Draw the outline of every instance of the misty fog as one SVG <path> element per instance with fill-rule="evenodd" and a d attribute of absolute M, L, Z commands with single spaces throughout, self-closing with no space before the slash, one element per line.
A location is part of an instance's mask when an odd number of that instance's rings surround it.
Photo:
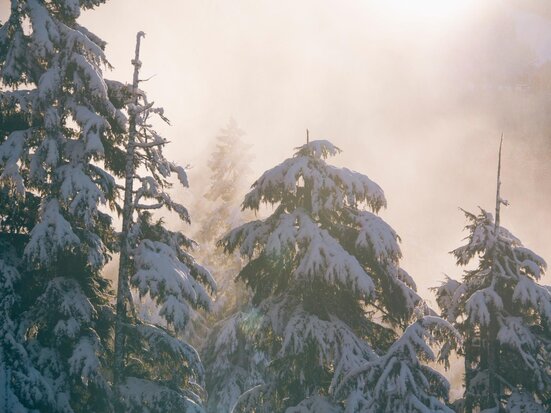
<path fill-rule="evenodd" d="M 551 244 L 546 229 L 551 227 L 551 121 L 546 111 L 551 99 L 551 5 L 543 1 L 402 1 L 236 1 L 168 2 L 115 0 L 80 18 L 82 22 L 108 42 L 107 55 L 114 68 L 105 75 L 118 80 L 130 81 L 134 34 L 141 29 L 147 33 L 142 49 L 144 78 L 152 77 L 143 86 L 156 103 L 164 107 L 173 126 L 158 126 L 171 143 L 169 151 L 175 161 L 190 166 L 191 187 L 183 197 L 195 205 L 203 194 L 208 172 L 206 164 L 215 134 L 232 116 L 247 133 L 243 140 L 253 145 L 251 184 L 263 171 L 291 155 L 294 147 L 304 143 L 306 127 L 314 138 L 329 139 L 344 151 L 334 162 L 366 174 L 384 188 L 389 204 L 383 215 L 401 235 L 405 267 L 417 281 L 421 294 L 431 300 L 428 288 L 437 284 L 446 274 L 459 278 L 460 272 L 448 252 L 461 244 L 464 218 L 458 207 L 473 211 L 479 206 L 492 211 L 494 206 L 498 138 L 504 134 L 503 195 L 511 204 L 503 213 L 502 223 L 545 259 L 551 257 Z M 0 20 L 9 14 L 9 2 L 1 0 Z"/>
<path fill-rule="evenodd" d="M 251 184 L 263 171 L 291 155 L 294 147 L 304 143 L 306 127 L 314 138 L 330 139 L 344 151 L 334 162 L 367 174 L 384 188 L 389 204 L 383 215 L 402 237 L 404 266 L 417 281 L 421 293 L 430 299 L 428 287 L 436 285 L 446 274 L 457 278 L 461 274 L 448 252 L 461 244 L 465 220 L 458 207 L 473 211 L 479 206 L 492 211 L 494 207 L 497 152 L 500 134 L 504 134 L 503 195 L 511 204 L 502 214 L 502 222 L 545 259 L 551 257 L 551 242 L 545 230 L 551 226 L 551 127 L 546 108 L 551 100 L 551 7 L 542 2 L 419 1 L 414 5 L 406 1 L 241 1 L 163 2 L 122 0 L 110 2 L 81 20 L 108 42 L 107 55 L 115 68 L 108 76 L 129 82 L 133 39 L 137 30 L 146 31 L 142 52 L 144 78 L 153 77 L 143 86 L 171 119 L 172 127 L 162 127 L 174 160 L 191 166 L 191 183 L 186 199 L 201 198 L 208 173 L 206 162 L 216 133 L 232 116 L 247 133 L 243 140 L 253 145 Z"/>

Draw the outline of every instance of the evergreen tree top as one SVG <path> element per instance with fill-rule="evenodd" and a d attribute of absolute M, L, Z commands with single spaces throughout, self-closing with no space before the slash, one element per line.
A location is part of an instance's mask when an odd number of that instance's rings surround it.
<path fill-rule="evenodd" d="M 536 279 L 540 279 L 547 267 L 547 265 L 544 259 L 523 246 L 521 241 L 503 226 L 496 227 L 493 215 L 481 208 L 478 216 L 463 210 L 469 222 L 466 228 L 469 233 L 466 239 L 466 244 L 452 251 L 459 265 L 467 265 L 474 257 L 478 256 L 481 260 L 481 266 L 491 265 L 492 260 L 498 260 L 506 259 L 515 261 L 519 266 L 497 268 L 501 274 L 507 276 L 507 273 L 521 273 L 529 275 Z"/>
<path fill-rule="evenodd" d="M 233 203 L 240 194 L 241 190 L 247 187 L 245 181 L 250 170 L 247 162 L 251 156 L 248 152 L 251 146 L 245 143 L 240 139 L 246 134 L 237 124 L 237 123 L 232 117 L 226 126 L 220 130 L 216 138 L 216 143 L 215 148 L 208 162 L 208 166 L 211 171 L 209 189 L 203 196 L 209 201 L 221 203 L 213 212 L 217 214 L 227 214 L 229 211 L 223 211 L 224 203 Z"/>
<path fill-rule="evenodd" d="M 43 83 L 43 93 L 47 93 L 50 87 L 60 80 L 56 71 L 69 64 L 74 64 L 73 69 L 82 69 L 88 74 L 95 87 L 92 91 L 100 94 L 104 88 L 100 73 L 95 73 L 100 64 L 108 64 L 103 51 L 106 43 L 98 37 L 76 22 L 82 9 L 93 8 L 106 0 L 87 0 L 83 1 L 65 0 L 56 0 L 45 2 L 34 0 L 12 2 L 11 13 L 7 23 L 0 28 L 0 59 L 4 64 L 2 70 L 2 81 L 9 85 L 30 81 L 36 84 Z M 75 78 L 75 86 L 83 86 L 83 82 Z M 25 18 L 29 18 L 30 26 L 26 27 Z M 51 67 L 44 75 L 42 69 Z M 63 59 L 53 60 L 59 54 Z"/>
<path fill-rule="evenodd" d="M 280 203 L 288 208 L 302 204 L 314 214 L 341 210 L 347 207 L 357 208 L 362 203 L 367 205 L 375 212 L 386 206 L 386 201 L 383 190 L 374 182 L 364 175 L 345 168 L 340 168 L 329 165 L 324 161 L 329 157 L 338 154 L 341 150 L 326 140 L 315 140 L 297 148 L 293 157 L 286 160 L 279 165 L 265 172 L 253 185 L 253 189 L 246 196 L 242 207 L 257 210 L 261 202 L 272 204 Z"/>
<path fill-rule="evenodd" d="M 472 321 L 486 326 L 494 309 L 506 315 L 512 310 L 504 307 L 504 299 L 510 295 L 507 291 L 512 289 L 512 299 L 532 308 L 537 308 L 551 320 L 551 296 L 546 288 L 535 283 L 544 275 L 547 265 L 544 259 L 522 245 L 520 240 L 504 227 L 496 227 L 492 214 L 481 208 L 478 215 L 464 211 L 469 222 L 466 228 L 469 233 L 466 239 L 466 244 L 452 251 L 459 265 L 468 265 L 475 257 L 479 259 L 478 268 L 465 272 L 462 284 L 450 278 L 440 287 L 436 289 L 439 304 L 446 316 L 453 321 L 461 311 L 466 311 Z"/>

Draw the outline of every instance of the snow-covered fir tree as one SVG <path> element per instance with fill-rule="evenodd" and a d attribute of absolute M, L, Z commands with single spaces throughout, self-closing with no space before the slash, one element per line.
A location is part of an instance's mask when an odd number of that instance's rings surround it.
<path fill-rule="evenodd" d="M 248 389 L 262 382 L 262 373 L 267 361 L 265 355 L 253 347 L 250 338 L 255 313 L 250 311 L 250 295 L 242 281 L 237 281 L 236 277 L 243 265 L 243 260 L 237 252 L 225 256 L 223 248 L 216 244 L 231 228 L 244 222 L 245 215 L 240 208 L 240 202 L 247 189 L 246 182 L 251 156 L 248 152 L 250 147 L 242 141 L 243 132 L 234 119 L 230 119 L 225 128 L 221 129 L 215 141 L 215 148 L 208 164 L 211 174 L 208 189 L 196 207 L 199 213 L 200 227 L 196 237 L 200 244 L 198 255 L 203 263 L 212 271 L 218 286 L 218 294 L 212 310 L 206 317 L 195 320 L 196 331 L 190 331 L 201 344 L 201 352 L 205 368 L 208 398 L 207 411 L 215 413 L 229 412 L 241 394 Z"/>
<path fill-rule="evenodd" d="M 411 277 L 398 265 L 401 255 L 396 232 L 375 213 L 387 205 L 382 189 L 365 175 L 327 164 L 325 160 L 341 151 L 327 140 L 312 141 L 297 149 L 295 155 L 262 175 L 245 198 L 242 208 L 257 210 L 261 203 L 273 204 L 275 211 L 267 219 L 249 222 L 231 231 L 222 241 L 227 253 L 238 251 L 249 260 L 238 276 L 251 288 L 258 314 L 251 329 L 255 345 L 271 357 L 264 383 L 249 390 L 238 399 L 235 411 L 335 412 L 343 409 L 347 396 L 336 395 L 335 390 L 349 373 L 384 354 L 395 340 L 395 328 L 405 328 L 420 300 Z"/>
<path fill-rule="evenodd" d="M 488 412 L 543 412 L 551 409 L 551 294 L 548 288 L 538 283 L 547 267 L 544 259 L 522 245 L 521 241 L 501 225 L 499 220 L 500 208 L 504 202 L 500 196 L 499 165 L 498 170 L 498 187 L 496 199 L 496 219 L 482 208 L 477 215 L 464 211 L 468 221 L 466 244 L 452 251 L 459 265 L 465 266 L 474 261 L 479 263 L 475 269 L 465 271 L 461 282 L 449 278 L 436 290 L 438 303 L 445 317 L 457 327 L 463 337 L 460 353 L 465 359 L 465 384 L 464 407 L 469 413 L 478 409 Z"/>
<path fill-rule="evenodd" d="M 188 187 L 186 172 L 183 168 L 165 158 L 163 151 L 167 141 L 156 132 L 152 124 L 155 117 L 167 121 L 161 109 L 148 102 L 146 94 L 138 88 L 140 62 L 139 57 L 140 39 L 144 35 L 141 31 L 137 36 L 136 54 L 133 63 L 135 68 L 133 85 L 112 84 L 113 91 L 128 111 L 129 124 L 128 133 L 118 145 L 126 155 L 122 234 L 117 301 L 117 320 L 115 336 L 115 373 L 116 389 L 122 409 L 127 412 L 166 412 L 171 411 L 202 412 L 204 374 L 202 364 L 196 349 L 180 339 L 195 311 L 200 308 L 209 309 L 211 304 L 209 289 L 214 291 L 215 283 L 208 271 L 197 263 L 189 251 L 195 243 L 181 232 L 170 230 L 162 219 L 154 217 L 153 211 L 173 211 L 182 221 L 191 222 L 186 208 L 172 199 L 168 191 L 172 184 L 171 178 L 175 177 L 181 186 Z M 139 297 L 146 298 L 156 304 L 157 316 L 165 322 L 164 326 L 142 317 L 130 292 L 131 286 L 138 291 Z"/>
<path fill-rule="evenodd" d="M 2 198 L 2 238 L 10 247 L 2 248 L 1 269 L 3 312 L 2 357 L 5 387 L 3 405 L 8 411 L 91 412 L 112 410 L 108 372 L 109 345 L 112 314 L 108 282 L 101 277 L 100 271 L 115 244 L 109 216 L 98 210 L 101 204 L 114 202 L 116 192 L 113 177 L 104 169 L 105 147 L 113 136 L 109 132 L 124 128 L 124 117 L 110 101 L 101 68 L 107 64 L 103 51 L 105 43 L 77 22 L 81 10 L 96 7 L 102 0 L 67 1 L 11 0 L 10 17 L 0 29 L 0 61 L 1 81 L 6 87 L 0 93 L 0 105 L 3 114 L 9 113 L 12 123 L 0 133 L 0 175 Z"/>
<path fill-rule="evenodd" d="M 461 282 L 449 278 L 437 291 L 438 303 L 447 319 L 454 323 L 462 335 L 464 343 L 459 352 L 465 359 L 465 405 L 468 412 L 477 406 L 482 409 L 503 409 L 507 407 L 509 411 L 516 411 L 513 406 L 523 403 L 530 407 L 520 411 L 540 412 L 547 411 L 551 398 L 551 294 L 547 288 L 537 283 L 547 266 L 543 259 L 522 245 L 521 241 L 503 227 L 496 227 L 492 214 L 482 210 L 477 215 L 465 212 L 468 222 L 467 244 L 453 251 L 459 265 L 466 265 L 478 258 L 478 267 L 465 272 Z"/>
<path fill-rule="evenodd" d="M 196 238 L 200 245 L 198 253 L 204 264 L 212 271 L 215 276 L 219 289 L 213 309 L 212 315 L 219 319 L 233 312 L 238 305 L 243 303 L 244 291 L 242 284 L 236 283 L 235 278 L 242 266 L 242 261 L 239 254 L 225 255 L 217 243 L 231 228 L 243 223 L 243 213 L 240 209 L 241 199 L 247 189 L 247 177 L 250 172 L 249 164 L 251 157 L 249 153 L 250 145 L 245 144 L 242 139 L 245 133 L 232 117 L 226 127 L 220 130 L 215 142 L 215 148 L 207 165 L 211 171 L 209 187 L 196 208 L 199 213 L 200 225 Z"/>

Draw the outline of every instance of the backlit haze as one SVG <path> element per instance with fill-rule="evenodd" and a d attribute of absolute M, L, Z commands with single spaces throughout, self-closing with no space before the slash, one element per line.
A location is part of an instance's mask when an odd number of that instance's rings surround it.
<path fill-rule="evenodd" d="M 461 273 L 448 252 L 461 244 L 465 220 L 458 206 L 475 212 L 478 205 L 494 212 L 497 153 L 500 134 L 504 134 L 502 196 L 511 203 L 502 213 L 502 222 L 530 248 L 551 262 L 551 70 L 551 1 L 392 0 L 369 1 L 283 0 L 212 0 L 192 1 L 112 0 L 81 17 L 81 23 L 109 43 L 105 52 L 115 70 L 105 72 L 108 78 L 131 81 L 135 34 L 142 29 L 147 35 L 142 44 L 142 78 L 153 76 L 143 87 L 157 104 L 163 107 L 173 126 L 159 128 L 171 142 L 168 154 L 174 161 L 191 165 L 188 205 L 205 192 L 208 175 L 206 160 L 216 133 L 232 116 L 247 133 L 243 140 L 252 145 L 252 180 L 293 153 L 293 148 L 305 143 L 305 128 L 309 128 L 311 139 L 329 139 L 344 151 L 331 162 L 366 174 L 385 190 L 389 208 L 381 213 L 403 238 L 404 266 L 417 282 L 422 296 L 432 301 L 428 287 L 437 285 L 445 273 L 457 279 Z M 0 19 L 4 21 L 9 12 L 9 2 L 0 0 Z"/>

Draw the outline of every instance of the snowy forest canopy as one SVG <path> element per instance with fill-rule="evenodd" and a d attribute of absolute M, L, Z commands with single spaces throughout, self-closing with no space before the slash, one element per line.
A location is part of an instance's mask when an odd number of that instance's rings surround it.
<path fill-rule="evenodd" d="M 142 31 L 128 48 L 134 70 L 132 79 L 110 79 L 106 42 L 78 23 L 81 12 L 101 6 L 102 0 L 12 0 L 8 19 L 0 25 L 0 412 L 284 412 L 288 413 L 447 412 L 545 412 L 551 410 L 551 287 L 543 284 L 547 263 L 507 229 L 506 202 L 500 194 L 501 146 L 499 157 L 495 211 L 464 211 L 466 238 L 452 253 L 459 267 L 454 276 L 434 283 L 437 309 L 418 290 L 414 275 L 402 268 L 401 236 L 379 214 L 388 206 L 384 190 L 366 174 L 331 164 L 342 151 L 332 141 L 308 139 L 255 179 L 250 179 L 254 149 L 243 140 L 245 133 L 233 118 L 216 135 L 203 187 L 189 187 L 187 168 L 168 157 L 169 141 L 158 129 L 171 121 L 149 95 L 141 73 L 140 49 L 148 46 Z M 464 365 L 460 397 L 450 397 L 450 365 Z M 193 218 L 179 199 L 181 190 L 198 192 Z M 119 260 L 114 281 L 106 273 L 114 259 Z"/>

